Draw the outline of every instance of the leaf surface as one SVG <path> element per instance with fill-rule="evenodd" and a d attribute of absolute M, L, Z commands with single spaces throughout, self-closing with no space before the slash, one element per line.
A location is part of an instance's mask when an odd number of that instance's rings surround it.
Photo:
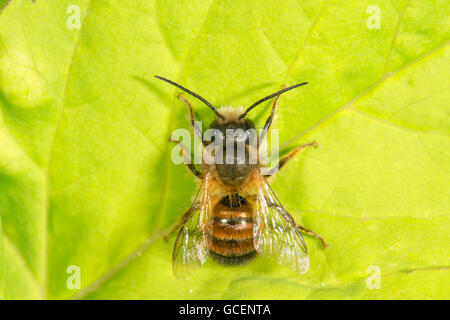
<path fill-rule="evenodd" d="M 12 0 L 0 13 L 0 206 L 3 243 L 0 250 L 0 295 L 10 299 L 66 298 L 233 299 L 374 299 L 449 298 L 450 224 L 450 110 L 448 105 L 450 81 L 450 6 L 448 1 L 377 1 L 381 21 L 379 30 L 368 27 L 370 1 L 285 1 L 282 6 L 276 1 L 93 1 L 42 1 Z M 177 280 L 172 276 L 171 255 L 174 238 L 165 243 L 161 236 L 189 206 L 197 185 L 184 166 L 171 163 L 172 145 L 166 141 L 175 128 L 189 128 L 186 106 L 176 98 L 177 90 L 153 78 L 154 73 L 175 80 L 208 99 L 214 105 L 246 106 L 284 86 L 308 80 L 309 84 L 281 96 L 273 129 L 278 128 L 283 151 L 315 139 L 321 148 L 305 150 L 278 173 L 272 184 L 277 196 L 298 222 L 322 235 L 330 246 L 323 250 L 316 240 L 305 237 L 311 259 L 309 272 L 301 276 L 261 256 L 247 266 L 225 267 L 209 261 L 189 280 Z M 206 129 L 214 114 L 198 101 L 191 99 L 197 117 Z M 68 289 L 69 266 L 80 266 L 81 289 Z M 270 111 L 267 102 L 248 115 L 261 127 Z M 74 12 L 67 9 L 75 4 L 79 9 L 80 29 L 68 27 Z M 379 271 L 381 289 L 370 286 Z"/>

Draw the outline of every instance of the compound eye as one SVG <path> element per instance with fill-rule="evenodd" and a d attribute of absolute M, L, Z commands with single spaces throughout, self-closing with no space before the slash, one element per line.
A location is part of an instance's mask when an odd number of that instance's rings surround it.
<path fill-rule="evenodd" d="M 218 127 L 217 120 L 213 120 L 215 121 L 212 121 L 209 127 L 209 129 L 217 129 Z"/>
<path fill-rule="evenodd" d="M 247 130 L 250 129 L 255 129 L 255 125 L 254 124 L 251 120 L 247 119 L 246 118 L 245 125 L 245 126 Z"/>
<path fill-rule="evenodd" d="M 246 141 L 248 141 L 253 138 L 256 138 L 256 130 L 253 129 L 255 128 L 249 128 L 246 132 Z"/>
<path fill-rule="evenodd" d="M 219 141 L 217 142 L 223 141 L 223 134 L 221 130 L 216 128 L 210 128 L 204 136 L 207 140 L 210 138 L 210 141 L 213 142 L 217 140 Z"/>

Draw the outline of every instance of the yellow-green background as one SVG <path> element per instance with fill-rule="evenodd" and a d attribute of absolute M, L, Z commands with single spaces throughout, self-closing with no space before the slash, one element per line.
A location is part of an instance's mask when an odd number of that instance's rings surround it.
<path fill-rule="evenodd" d="M 12 0 L 0 13 L 0 212 L 2 231 L 0 250 L 0 296 L 7 299 L 125 298 L 174 299 L 268 298 L 273 299 L 369 299 L 450 298 L 450 150 L 450 6 L 447 0 L 294 1 L 168 0 L 150 1 Z M 306 238 L 311 260 L 310 272 L 301 276 L 262 257 L 244 267 L 223 267 L 209 260 L 188 282 L 174 279 L 171 269 L 172 238 L 165 244 L 160 236 L 189 205 L 196 188 L 192 177 L 183 166 L 170 162 L 171 145 L 166 142 L 173 128 L 188 127 L 185 106 L 175 98 L 178 91 L 152 77 L 155 73 L 176 80 L 209 99 L 215 105 L 247 105 L 285 85 L 306 81 L 310 83 L 281 97 L 275 127 L 280 129 L 280 140 L 285 149 L 316 139 L 321 148 L 306 150 L 279 173 L 272 186 L 282 202 L 299 222 L 324 236 L 329 245 L 324 251 L 316 240 Z M 77 264 L 81 271 L 81 290 L 68 290 L 66 267 Z M 81 30 L 67 28 L 67 6 L 76 4 L 81 10 Z M 381 271 L 381 290 L 367 289 L 368 268 L 374 264 Z M 380 7 L 381 29 L 367 28 L 368 6 Z M 198 117 L 209 123 L 214 114 L 199 102 L 192 99 Z M 268 102 L 250 114 L 260 125 L 268 113 Z"/>

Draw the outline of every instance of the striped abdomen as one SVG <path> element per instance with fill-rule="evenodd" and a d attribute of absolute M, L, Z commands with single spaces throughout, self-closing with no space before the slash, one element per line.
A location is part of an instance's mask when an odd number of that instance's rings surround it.
<path fill-rule="evenodd" d="M 257 255 L 253 242 L 253 232 L 252 207 L 250 203 L 237 194 L 223 197 L 216 205 L 213 210 L 212 244 L 210 250 L 210 255 L 220 263 L 225 264 L 239 264 L 247 262 Z"/>

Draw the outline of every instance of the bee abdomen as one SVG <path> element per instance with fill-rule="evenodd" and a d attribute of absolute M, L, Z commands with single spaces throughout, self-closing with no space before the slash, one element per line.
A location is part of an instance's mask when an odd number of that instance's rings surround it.
<path fill-rule="evenodd" d="M 213 224 L 212 241 L 210 249 L 211 256 L 216 259 L 219 263 L 226 264 L 241 264 L 250 261 L 256 254 L 256 252 L 253 241 L 253 223 L 250 218 L 243 217 L 239 218 L 233 218 L 227 219 L 221 218 L 218 222 L 216 218 Z"/>
<path fill-rule="evenodd" d="M 213 237 L 217 239 L 224 240 L 242 240 L 249 239 L 253 237 L 253 223 L 251 218 L 240 218 L 236 219 L 218 218 L 220 219 L 215 218 L 213 224 Z"/>
<path fill-rule="evenodd" d="M 257 254 L 256 250 L 250 252 L 244 255 L 235 257 L 236 256 L 225 256 L 210 250 L 210 255 L 219 263 L 226 265 L 231 265 L 244 264 L 248 262 L 254 258 Z"/>
<path fill-rule="evenodd" d="M 225 264 L 241 264 L 249 261 L 256 256 L 256 252 L 253 241 L 253 225 L 252 206 L 246 199 L 235 193 L 235 194 L 224 196 L 215 206 L 213 211 L 212 240 L 210 248 L 210 253 L 213 258 L 220 263 Z"/>

